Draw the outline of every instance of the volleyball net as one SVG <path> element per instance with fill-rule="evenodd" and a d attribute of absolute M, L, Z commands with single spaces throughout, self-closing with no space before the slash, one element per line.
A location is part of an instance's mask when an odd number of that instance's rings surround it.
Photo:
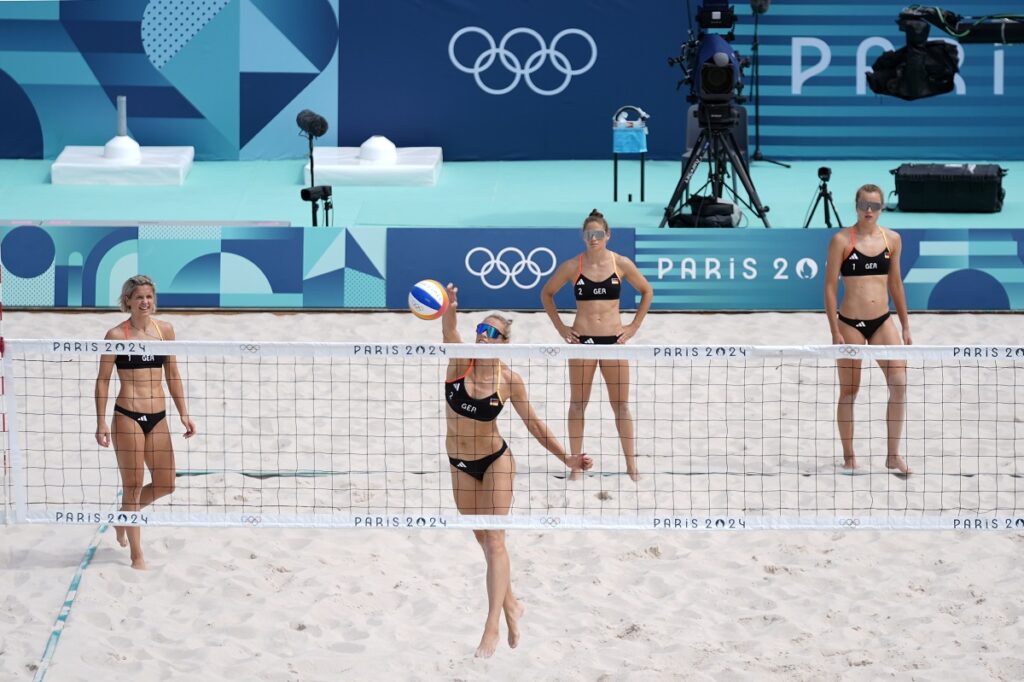
<path fill-rule="evenodd" d="M 1024 348 L 995 346 L 921 347 L 587 346 L 494 344 L 141 342 L 7 339 L 3 360 L 9 474 L 3 481 L 6 519 L 13 522 L 382 528 L 602 528 L 727 530 L 761 528 L 883 528 L 1024 529 Z M 523 377 L 533 407 L 568 451 L 569 364 L 581 360 L 628 360 L 629 397 L 640 481 L 628 478 L 619 433 L 601 369 L 596 372 L 586 413 L 584 450 L 594 458 L 594 468 L 577 480 L 532 435 L 509 403 L 495 421 L 515 460 L 514 499 L 509 515 L 463 515 L 456 508 L 446 447 L 445 375 L 452 358 L 498 358 Z M 94 386 L 102 353 L 175 354 L 198 435 L 188 440 L 169 399 L 167 415 L 175 456 L 176 489 L 139 512 L 118 512 L 120 477 L 114 450 L 97 445 Z M 836 422 L 838 360 L 863 360 L 854 414 L 858 470 L 845 471 Z M 914 473 L 901 477 L 885 467 L 890 390 L 877 361 L 906 360 L 905 418 L 898 448 Z M 108 424 L 117 391 L 115 374 L 108 402 Z"/>

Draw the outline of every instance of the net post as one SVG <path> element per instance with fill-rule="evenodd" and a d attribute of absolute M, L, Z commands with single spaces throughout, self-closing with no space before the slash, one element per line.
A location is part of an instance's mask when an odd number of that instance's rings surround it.
<path fill-rule="evenodd" d="M 2 362 L 6 390 L 3 397 L 6 410 L 5 421 L 7 448 L 6 467 L 10 473 L 5 479 L 7 490 L 13 493 L 13 522 L 22 523 L 27 520 L 27 485 L 25 464 L 19 441 L 19 423 L 16 396 L 17 392 L 14 383 L 13 361 L 10 354 L 3 354 Z M 6 495 L 5 500 L 6 508 L 10 509 L 11 495 Z M 5 517 L 8 523 L 12 520 L 12 515 L 8 512 Z"/>
<path fill-rule="evenodd" d="M 0 514 L 4 525 L 9 525 L 11 516 L 10 512 L 9 467 L 7 444 L 8 437 L 7 432 L 7 426 L 5 380 L 7 373 L 5 359 L 5 345 L 3 331 L 3 311 L 2 266 L 0 266 L 0 498 L 3 504 Z"/>

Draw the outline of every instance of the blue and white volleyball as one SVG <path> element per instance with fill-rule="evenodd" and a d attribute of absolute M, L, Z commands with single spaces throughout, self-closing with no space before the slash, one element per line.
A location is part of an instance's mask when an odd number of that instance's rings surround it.
<path fill-rule="evenodd" d="M 408 297 L 408 304 L 412 313 L 421 319 L 430 320 L 439 318 L 447 309 L 449 302 L 446 289 L 437 280 L 428 279 L 417 282 L 412 288 Z"/>

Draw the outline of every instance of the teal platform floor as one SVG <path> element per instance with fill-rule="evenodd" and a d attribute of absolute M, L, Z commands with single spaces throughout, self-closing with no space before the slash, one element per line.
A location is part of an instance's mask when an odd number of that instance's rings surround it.
<path fill-rule="evenodd" d="M 591 209 L 599 208 L 613 226 L 656 227 L 680 174 L 678 162 L 648 162 L 645 202 L 640 202 L 638 161 L 620 162 L 620 202 L 612 202 L 612 161 L 445 162 L 436 187 L 335 187 L 335 226 L 579 226 Z M 0 220 L 236 221 L 286 220 L 293 225 L 311 225 L 310 207 L 299 199 L 304 161 L 196 162 L 183 187 L 61 186 L 51 185 L 48 160 L 1 160 L 0 165 Z M 802 162 L 787 169 L 764 162 L 754 162 L 751 175 L 763 202 L 770 207 L 769 218 L 774 228 L 800 228 L 818 187 L 817 167 L 828 164 L 833 171 L 831 186 L 841 218 L 852 222 L 855 188 L 869 182 L 880 185 L 887 193 L 893 189 L 892 170 L 900 161 Z M 881 222 L 888 227 L 970 228 L 1016 228 L 1024 226 L 1024 162 L 1002 162 L 1009 172 L 1004 181 L 1007 197 L 1002 213 L 986 214 L 890 213 Z M 745 210 L 747 228 L 761 229 L 761 222 Z M 811 227 L 824 228 L 823 214 L 819 208 Z"/>

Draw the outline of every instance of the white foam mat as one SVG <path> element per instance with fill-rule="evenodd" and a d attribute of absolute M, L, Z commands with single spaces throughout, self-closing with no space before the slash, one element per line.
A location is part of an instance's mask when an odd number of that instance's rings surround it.
<path fill-rule="evenodd" d="M 436 186 L 442 163 L 442 147 L 410 147 L 397 149 L 397 161 L 389 165 L 360 159 L 360 147 L 314 148 L 315 178 L 317 185 L 375 185 L 398 186 Z M 310 168 L 308 162 L 304 168 L 305 183 L 310 185 Z"/>
<path fill-rule="evenodd" d="M 66 146 L 51 166 L 51 184 L 94 185 L 183 185 L 192 166 L 194 157 L 194 146 L 177 146 L 141 147 L 141 162 L 133 164 L 104 158 L 104 146 Z"/>

